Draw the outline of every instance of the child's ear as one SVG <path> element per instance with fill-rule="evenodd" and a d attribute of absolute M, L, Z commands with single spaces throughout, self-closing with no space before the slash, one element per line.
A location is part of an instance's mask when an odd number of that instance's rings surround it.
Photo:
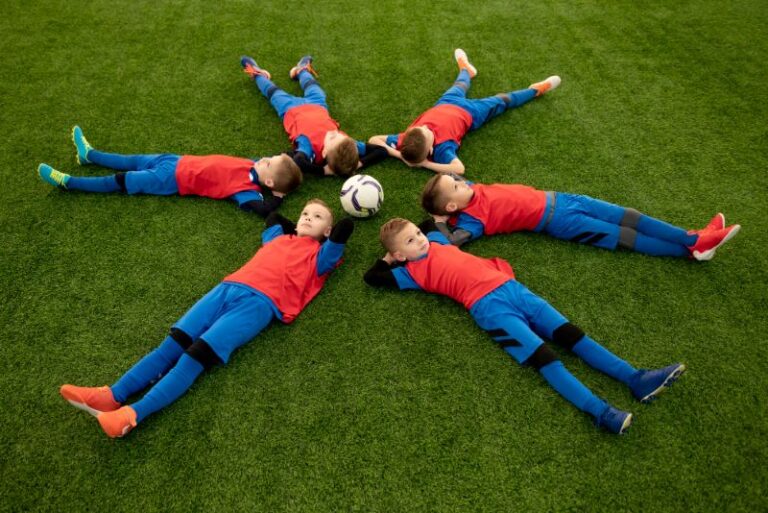
<path fill-rule="evenodd" d="M 454 202 L 448 202 L 445 207 L 445 209 L 447 212 L 452 213 L 456 211 L 458 207 L 458 205 Z"/>
<path fill-rule="evenodd" d="M 402 262 L 406 260 L 406 258 L 401 252 L 397 251 L 395 251 L 392 255 L 397 261 Z"/>
<path fill-rule="evenodd" d="M 331 233 L 333 227 L 331 226 L 330 226 L 326 228 L 326 229 L 323 233 L 324 237 L 329 237 Z"/>
<path fill-rule="evenodd" d="M 263 181 L 264 185 L 269 188 L 273 188 L 274 184 L 274 180 L 271 178 L 265 178 Z"/>

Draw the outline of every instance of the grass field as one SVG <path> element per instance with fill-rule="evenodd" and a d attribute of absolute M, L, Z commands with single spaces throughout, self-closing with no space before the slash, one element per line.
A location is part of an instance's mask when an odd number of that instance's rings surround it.
<path fill-rule="evenodd" d="M 330 1 L 314 8 L 305 2 L 5 2 L 0 20 L 0 229 L 0 334 L 0 510 L 5 511 L 456 511 L 758 511 L 768 509 L 768 386 L 766 349 L 768 98 L 768 11 L 761 0 L 659 2 L 605 1 L 588 2 Z M 451 52 L 465 47 L 480 73 L 473 83 L 474 98 L 516 89 L 554 73 L 564 77 L 561 88 L 465 137 L 461 155 L 470 178 L 483 182 L 520 182 L 546 189 L 582 193 L 629 206 L 688 228 L 702 227 L 717 210 L 744 228 L 709 264 L 609 252 L 534 235 L 499 236 L 466 247 L 475 254 L 510 259 L 519 280 L 544 297 L 604 345 L 639 366 L 653 367 L 684 360 L 690 370 L 669 393 L 652 405 L 638 405 L 626 388 L 564 353 L 563 362 L 598 394 L 637 417 L 628 437 L 607 435 L 556 394 L 534 371 L 515 365 L 472 321 L 462 307 L 445 298 L 374 290 L 363 285 L 362 274 L 382 252 L 377 239 L 380 222 L 397 215 L 421 220 L 418 193 L 430 174 L 390 161 L 370 169 L 386 190 L 383 212 L 374 219 L 357 222 L 345 264 L 293 325 L 271 327 L 221 367 L 201 377 L 188 394 L 119 441 L 106 439 L 93 418 L 70 407 L 57 395 L 60 384 L 108 385 L 162 340 L 168 329 L 195 301 L 256 251 L 264 222 L 229 203 L 202 199 L 65 193 L 39 181 L 35 169 L 41 161 L 76 174 L 107 174 L 99 169 L 76 167 L 69 131 L 77 123 L 95 147 L 116 152 L 269 155 L 289 148 L 279 119 L 238 67 L 241 53 L 254 55 L 290 93 L 299 91 L 286 72 L 304 53 L 312 53 L 334 117 L 357 139 L 401 130 L 452 84 L 456 71 Z M 281 213 L 294 218 L 307 198 L 318 196 L 335 204 L 341 181 L 309 178 L 285 203 Z"/>

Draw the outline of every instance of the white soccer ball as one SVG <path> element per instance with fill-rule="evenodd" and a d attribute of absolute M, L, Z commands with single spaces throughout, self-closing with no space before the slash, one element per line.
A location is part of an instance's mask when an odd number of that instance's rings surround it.
<path fill-rule="evenodd" d="M 379 182 L 374 178 L 368 175 L 355 175 L 346 180 L 342 187 L 340 194 L 340 201 L 343 209 L 349 214 L 355 217 L 368 217 L 372 216 L 378 212 L 382 205 L 383 199 L 383 190 Z"/>

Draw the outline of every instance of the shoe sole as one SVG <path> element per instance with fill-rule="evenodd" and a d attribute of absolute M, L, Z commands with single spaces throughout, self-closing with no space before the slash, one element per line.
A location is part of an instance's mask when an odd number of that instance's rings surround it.
<path fill-rule="evenodd" d="M 80 154 L 79 148 L 76 140 L 75 133 L 78 126 L 74 126 L 71 131 L 72 141 L 76 148 L 76 162 L 80 165 L 87 165 L 92 163 L 86 159 L 85 160 L 81 159 Z"/>
<path fill-rule="evenodd" d="M 83 403 L 68 399 L 66 399 L 71 405 L 92 415 L 97 418 L 99 414 L 104 412 L 94 409 Z"/>
<path fill-rule="evenodd" d="M 632 423 L 633 421 L 633 414 L 629 413 L 625 419 L 618 433 L 616 434 L 623 435 L 624 435 Z"/>
<path fill-rule="evenodd" d="M 707 261 L 711 260 L 714 256 L 717 249 L 733 238 L 740 230 L 740 225 L 735 225 L 735 227 L 729 232 L 727 236 L 722 239 L 717 245 L 709 250 L 702 252 L 694 251 L 693 254 L 694 258 L 699 261 Z"/>
<path fill-rule="evenodd" d="M 684 364 L 681 364 L 669 375 L 659 387 L 639 400 L 640 402 L 646 404 L 652 401 L 657 398 L 659 394 L 660 394 L 672 385 L 687 370 Z"/>

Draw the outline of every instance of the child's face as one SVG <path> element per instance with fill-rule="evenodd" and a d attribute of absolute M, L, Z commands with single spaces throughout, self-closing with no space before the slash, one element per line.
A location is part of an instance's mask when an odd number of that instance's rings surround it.
<path fill-rule="evenodd" d="M 332 214 L 323 206 L 316 203 L 312 203 L 305 206 L 297 222 L 296 231 L 298 236 L 308 236 L 318 240 L 329 236 L 332 228 Z"/>
<path fill-rule="evenodd" d="M 458 179 L 450 175 L 444 175 L 439 178 L 437 185 L 440 196 L 447 200 L 445 207 L 446 211 L 452 213 L 462 209 L 466 207 L 472 199 L 474 192 L 467 183 L 463 180 Z"/>
<path fill-rule="evenodd" d="M 427 238 L 415 224 L 409 223 L 406 227 L 399 232 L 394 238 L 392 256 L 399 261 L 411 261 L 419 259 L 428 253 L 429 249 L 429 242 Z"/>
<path fill-rule="evenodd" d="M 324 144 L 322 152 L 323 157 L 326 157 L 328 153 L 337 147 L 339 143 L 343 141 L 345 136 L 341 134 L 338 130 L 334 130 L 326 132 L 324 140 Z"/>
<path fill-rule="evenodd" d="M 277 165 L 284 159 L 290 159 L 289 155 L 283 154 L 275 156 L 262 158 L 254 163 L 254 167 L 259 177 L 259 180 L 261 184 L 269 188 L 273 188 L 275 178 L 277 174 Z"/>

